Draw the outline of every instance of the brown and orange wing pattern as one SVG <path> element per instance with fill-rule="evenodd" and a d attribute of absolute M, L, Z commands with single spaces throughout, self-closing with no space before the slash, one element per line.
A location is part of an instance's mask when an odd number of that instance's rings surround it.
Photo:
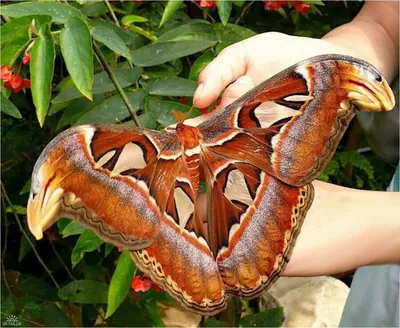
<path fill-rule="evenodd" d="M 376 70 L 366 62 L 343 56 L 332 55 L 316 57 L 293 66 L 280 73 L 251 90 L 214 117 L 199 126 L 202 136 L 203 161 L 207 179 L 209 196 L 208 227 L 209 245 L 216 259 L 223 280 L 228 292 L 246 298 L 257 296 L 277 279 L 288 261 L 300 228 L 313 199 L 313 186 L 309 183 L 320 174 L 333 154 L 344 132 L 357 110 L 390 110 L 393 106 L 393 96 L 389 87 Z M 259 105 L 263 102 L 274 103 L 270 107 L 273 111 L 285 109 L 282 116 L 271 122 L 268 112 Z"/>
<path fill-rule="evenodd" d="M 383 111 L 392 109 L 394 102 L 393 95 L 387 84 L 375 69 L 365 62 L 347 56 L 330 55 L 316 57 L 293 66 L 257 86 L 224 110 L 192 131 L 200 144 L 186 150 L 183 123 L 179 134 L 113 125 L 80 126 L 68 130 L 59 135 L 45 148 L 34 168 L 28 206 L 28 225 L 37 239 L 42 238 L 42 232 L 61 216 L 71 217 L 97 233 L 103 240 L 132 251 L 132 258 L 142 270 L 187 308 L 200 314 L 213 315 L 226 308 L 226 293 L 251 298 L 258 295 L 275 281 L 284 269 L 303 221 L 313 199 L 313 189 L 310 182 L 318 176 L 332 155 L 349 122 L 357 110 Z M 203 226 L 196 200 L 198 179 L 197 162 L 199 156 L 203 164 L 208 188 L 207 226 Z M 263 102 L 280 106 L 277 111 L 286 110 L 271 122 L 272 112 L 259 106 Z M 192 154 L 197 160 L 189 161 Z"/>
<path fill-rule="evenodd" d="M 204 229 L 195 209 L 195 193 L 191 185 L 188 167 L 182 156 L 182 147 L 174 134 L 120 126 L 104 125 L 75 127 L 61 134 L 48 145 L 37 162 L 33 177 L 33 182 L 28 209 L 28 221 L 30 230 L 40 239 L 43 231 L 61 216 L 72 218 L 94 231 L 104 240 L 116 246 L 132 250 L 132 257 L 142 271 L 149 273 L 151 278 L 178 300 L 182 305 L 199 313 L 215 314 L 225 308 L 225 290 L 214 258 L 205 239 Z"/>
<path fill-rule="evenodd" d="M 81 126 L 65 131 L 55 138 L 44 150 L 35 165 L 28 207 L 28 226 L 36 238 L 40 239 L 43 231 L 49 227 L 55 220 L 62 216 L 69 217 L 77 220 L 88 228 L 93 230 L 103 239 L 117 246 L 129 249 L 139 249 L 149 245 L 157 234 L 162 214 L 153 197 L 149 192 L 148 186 L 141 181 L 122 173 L 134 169 L 139 169 L 155 159 L 158 151 L 151 141 L 142 130 L 110 126 Z M 129 161 L 128 157 L 133 157 L 133 161 Z"/>
<path fill-rule="evenodd" d="M 216 259 L 221 276 L 228 293 L 245 298 L 252 298 L 257 296 L 271 285 L 279 276 L 286 266 L 301 226 L 313 199 L 313 188 L 311 184 L 301 187 L 289 186 L 255 166 L 244 161 L 229 160 L 211 151 L 205 151 L 203 160 L 209 173 L 208 186 L 209 209 L 208 214 L 209 240 L 210 247 Z"/>
<path fill-rule="evenodd" d="M 214 118 L 201 124 L 199 128 L 206 131 L 204 142 L 216 152 L 234 159 L 242 160 L 245 153 L 249 162 L 263 168 L 266 172 L 291 185 L 301 186 L 311 182 L 318 177 L 332 156 L 349 123 L 354 116 L 357 110 L 386 111 L 393 109 L 394 99 L 391 89 L 375 68 L 366 62 L 352 57 L 339 55 L 322 55 L 301 62 L 281 72 L 257 86 L 229 106 Z M 262 102 L 271 102 L 286 109 L 287 117 L 266 128 L 265 119 L 268 119 L 268 111 L 259 106 Z"/>

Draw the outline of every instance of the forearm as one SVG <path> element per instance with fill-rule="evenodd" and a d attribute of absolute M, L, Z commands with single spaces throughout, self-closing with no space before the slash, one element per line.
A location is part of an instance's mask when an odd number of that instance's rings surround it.
<path fill-rule="evenodd" d="M 284 275 L 297 276 L 325 275 L 348 271 L 364 265 L 375 264 L 400 261 L 400 193 L 390 192 L 381 192 L 358 190 L 341 187 L 318 181 L 314 181 L 315 198 L 306 218 Z"/>
<path fill-rule="evenodd" d="M 365 60 L 376 66 L 383 75 L 390 83 L 398 73 L 399 57 L 399 3 L 396 1 L 385 2 L 385 1 L 366 2 L 360 12 L 353 21 L 337 28 L 328 33 L 323 39 L 343 48 L 343 53 L 355 56 Z"/>

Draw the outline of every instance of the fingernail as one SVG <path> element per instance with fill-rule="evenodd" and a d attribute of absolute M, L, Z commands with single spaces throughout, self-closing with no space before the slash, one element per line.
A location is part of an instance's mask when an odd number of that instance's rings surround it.
<path fill-rule="evenodd" d="M 194 94 L 193 99 L 194 104 L 201 96 L 201 95 L 204 85 L 202 82 L 201 84 L 199 84 Z"/>

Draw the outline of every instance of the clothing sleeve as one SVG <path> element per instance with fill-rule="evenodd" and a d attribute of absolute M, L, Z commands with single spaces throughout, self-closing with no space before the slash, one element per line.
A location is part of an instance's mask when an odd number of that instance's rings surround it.
<path fill-rule="evenodd" d="M 365 133 L 368 142 L 373 152 L 388 164 L 396 165 L 399 160 L 399 120 L 400 116 L 399 109 L 399 76 L 391 86 L 395 95 L 396 103 L 395 107 L 392 111 L 380 113 L 366 112 L 365 111 L 357 113 L 357 118 Z"/>

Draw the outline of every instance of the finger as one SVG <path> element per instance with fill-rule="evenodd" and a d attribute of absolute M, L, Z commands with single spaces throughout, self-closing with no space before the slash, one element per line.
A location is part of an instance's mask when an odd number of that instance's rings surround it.
<path fill-rule="evenodd" d="M 208 119 L 209 119 L 218 111 L 224 108 L 245 93 L 254 87 L 254 84 L 252 78 L 246 75 L 245 75 L 238 78 L 235 83 L 231 84 L 225 91 L 222 97 L 219 105 L 215 111 L 207 114 L 201 115 L 195 118 L 185 120 L 185 124 L 193 126 L 196 126 Z M 170 126 L 173 127 L 175 126 Z"/>
<path fill-rule="evenodd" d="M 221 101 L 216 110 L 218 111 L 226 107 L 238 98 L 244 94 L 255 86 L 253 81 L 251 77 L 246 75 L 244 75 L 240 77 L 232 84 L 226 89 L 222 96 Z"/>
<path fill-rule="evenodd" d="M 201 73 L 198 80 L 199 84 L 194 95 L 194 105 L 199 108 L 204 108 L 210 105 L 214 101 L 216 100 L 225 87 L 242 75 L 244 75 L 246 70 L 246 57 L 245 48 L 241 42 L 224 49 Z"/>

